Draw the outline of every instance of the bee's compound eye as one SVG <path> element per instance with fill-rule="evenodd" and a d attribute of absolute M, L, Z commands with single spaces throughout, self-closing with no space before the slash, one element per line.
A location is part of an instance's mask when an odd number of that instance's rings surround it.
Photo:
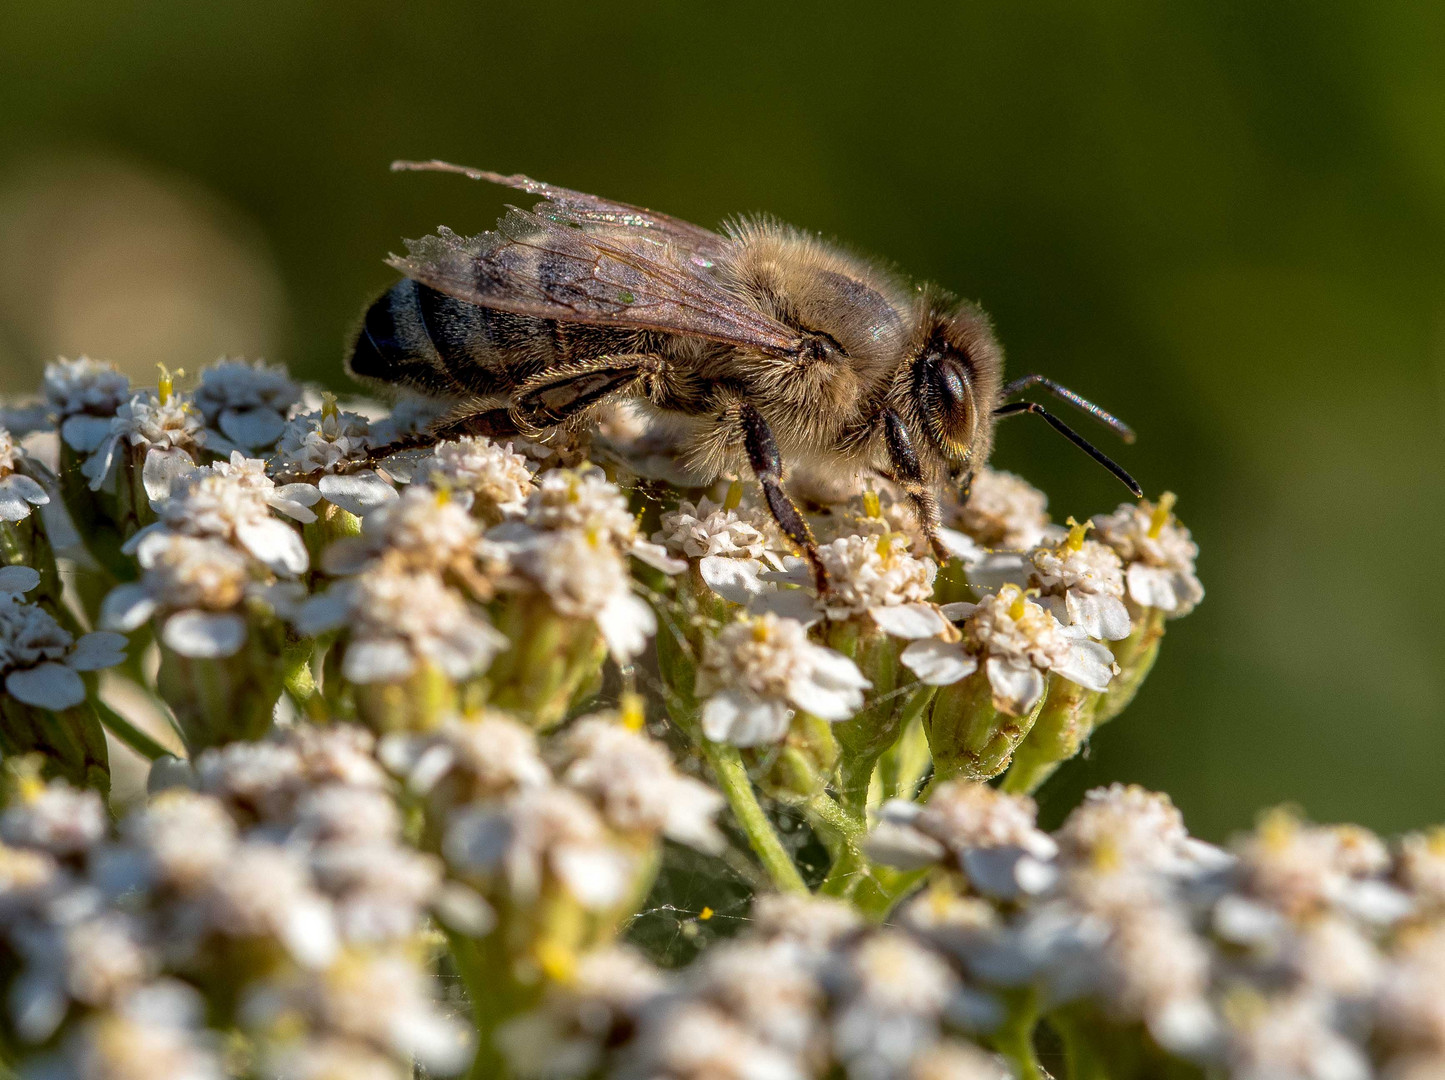
<path fill-rule="evenodd" d="M 915 363 L 915 386 L 926 413 L 930 428 L 937 441 L 950 451 L 959 452 L 966 448 L 971 438 L 975 421 L 975 404 L 967 358 L 949 346 L 936 346 L 925 351 Z"/>
<path fill-rule="evenodd" d="M 945 407 L 950 411 L 967 408 L 969 395 L 966 374 L 960 363 L 949 357 L 942 360 L 938 369 L 937 386 Z"/>

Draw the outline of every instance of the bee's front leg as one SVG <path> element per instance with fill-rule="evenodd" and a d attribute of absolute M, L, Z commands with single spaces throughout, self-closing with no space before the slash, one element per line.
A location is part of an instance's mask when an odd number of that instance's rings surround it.
<path fill-rule="evenodd" d="M 823 597 L 829 590 L 828 577 L 819 555 L 817 546 L 806 518 L 781 486 L 782 463 L 773 435 L 766 421 L 752 405 L 743 402 L 740 406 L 739 420 L 745 447 L 751 467 L 762 488 L 765 500 L 774 519 L 786 536 L 802 550 L 813 571 L 818 594 Z"/>
<path fill-rule="evenodd" d="M 909 431 L 899 414 L 891 409 L 886 409 L 877 417 L 884 430 L 884 437 L 891 469 L 890 479 L 901 486 L 910 499 L 921 527 L 935 556 L 942 562 L 946 562 L 951 556 L 938 537 L 941 515 L 935 492 L 926 481 Z"/>

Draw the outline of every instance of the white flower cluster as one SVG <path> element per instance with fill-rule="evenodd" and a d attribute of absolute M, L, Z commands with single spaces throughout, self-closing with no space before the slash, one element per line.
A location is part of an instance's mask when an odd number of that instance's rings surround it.
<path fill-rule="evenodd" d="M 678 772 L 664 747 L 606 714 L 580 719 L 566 730 L 546 762 L 531 730 L 499 714 L 450 721 L 433 734 L 387 736 L 381 756 L 412 793 L 428 800 L 433 818 L 443 824 L 441 848 L 454 872 L 493 897 L 510 903 L 535 904 L 546 890 L 560 888 L 587 909 L 611 910 L 633 894 L 654 843 L 660 836 L 716 853 L 724 842 L 713 821 L 722 804 L 721 796 L 703 783 Z"/>
<path fill-rule="evenodd" d="M 306 1077 L 321 1060 L 348 1061 L 355 1076 L 409 1076 L 413 1059 L 440 1075 L 456 1072 L 471 1059 L 471 1034 L 431 999 L 429 975 L 418 963 L 419 935 L 427 912 L 457 908 L 439 860 L 405 845 L 391 779 L 372 757 L 371 736 L 355 728 L 301 729 L 259 744 L 237 744 L 201 755 L 192 768 L 169 768 L 155 778 L 173 782 L 111 830 L 98 795 L 26 779 L 0 818 L 0 935 L 20 964 L 8 993 L 9 1025 L 28 1052 L 22 1071 L 79 1069 L 82 1076 L 226 1076 L 219 1034 L 204 1024 L 233 1025 L 251 1038 L 269 1076 Z M 43 1049 L 59 1028 L 65 1032 L 54 1052 Z M 485 913 L 484 901 L 470 893 L 472 908 Z"/>
<path fill-rule="evenodd" d="M 168 497 L 157 505 L 159 520 L 136 533 L 124 546 L 144 571 L 140 581 L 118 585 L 107 596 L 100 615 L 108 629 L 130 632 L 154 617 L 162 624 L 161 639 L 178 653 L 194 657 L 233 656 L 246 641 L 249 609 L 253 605 L 268 613 L 287 611 L 299 598 L 300 586 L 289 580 L 307 571 L 310 558 L 298 530 L 274 515 L 276 511 L 297 522 L 314 521 L 315 491 L 305 485 L 277 486 L 264 472 L 264 463 L 233 450 L 230 460 L 178 474 Z"/>
<path fill-rule="evenodd" d="M 916 642 L 906 648 L 900 658 L 923 682 L 945 686 L 972 675 L 981 665 L 989 683 L 996 709 L 1015 717 L 1029 713 L 1046 691 L 1046 677 L 1050 672 L 1093 691 L 1104 691 L 1116 671 L 1108 648 L 1086 636 L 1081 627 L 1064 625 L 1015 586 L 1007 586 L 976 604 L 961 603 L 949 606 L 949 614 L 965 618 L 961 642 L 932 638 Z"/>
<path fill-rule="evenodd" d="M 0 677 L 6 693 L 22 703 L 56 711 L 82 704 L 87 693 L 80 673 L 112 667 L 124 661 L 126 641 L 121 634 L 102 631 L 85 634 L 77 639 L 39 604 L 26 602 L 22 595 L 40 584 L 40 575 L 27 566 L 0 566 Z"/>
<path fill-rule="evenodd" d="M 301 387 L 292 380 L 283 366 L 269 366 L 259 361 L 251 363 L 238 359 L 225 359 L 203 369 L 192 399 L 205 420 L 208 430 L 208 445 L 220 452 L 239 450 L 254 453 L 274 446 L 283 433 L 288 413 L 301 399 Z"/>
<path fill-rule="evenodd" d="M 32 460 L 9 431 L 0 426 L 0 522 L 15 522 L 27 520 L 36 507 L 49 503 L 50 497 L 37 478 L 40 473 L 38 463 Z"/>
<path fill-rule="evenodd" d="M 587 956 L 579 964 L 575 978 L 553 990 L 537 1010 L 512 1022 L 502 1035 L 513 1068 L 526 1077 L 598 1075 L 628 1080 L 663 1076 L 683 1080 L 722 1078 L 846 1076 L 880 1080 L 887 1078 L 1005 1080 L 1013 1074 L 1003 1061 L 961 1037 L 997 1026 L 1003 1014 L 999 1001 L 968 986 L 953 965 L 915 937 L 893 929 L 868 929 L 847 906 L 823 900 L 770 896 L 756 901 L 754 933 L 715 947 L 684 973 L 666 979 L 624 949 L 610 949 Z"/>
<path fill-rule="evenodd" d="M 1230 1077 L 1359 1077 L 1432 1074 L 1445 1068 L 1445 1026 L 1440 1025 L 1445 975 L 1439 884 L 1445 848 L 1438 835 L 1407 836 L 1393 852 L 1366 829 L 1311 826 L 1279 810 L 1225 851 L 1192 839 L 1167 797 L 1120 785 L 1092 791 L 1052 837 L 1034 827 L 1032 802 L 976 784 L 954 782 L 941 787 L 925 807 L 893 803 L 869 841 L 873 856 L 908 868 L 935 864 L 949 872 L 905 905 L 899 920 L 963 971 L 971 984 L 997 993 L 1034 986 L 1046 1013 L 1088 1000 L 1115 1029 L 1104 1026 L 1090 1035 L 1103 1046 L 1142 1022 L 1155 1042 L 1172 1054 Z"/>
<path fill-rule="evenodd" d="M 1172 515 L 1174 496 L 1167 494 L 1156 503 L 1122 504 L 1114 513 L 1095 517 L 1093 523 L 1101 540 L 1115 550 L 1126 565 L 1125 573 L 1130 601 L 1139 608 L 1154 608 L 1172 618 L 1188 614 L 1204 597 L 1204 590 L 1195 572 L 1195 560 L 1199 552 L 1189 533 Z"/>

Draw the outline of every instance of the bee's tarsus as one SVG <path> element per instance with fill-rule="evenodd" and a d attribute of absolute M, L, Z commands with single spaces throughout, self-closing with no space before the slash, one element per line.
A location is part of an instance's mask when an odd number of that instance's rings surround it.
<path fill-rule="evenodd" d="M 1041 374 L 1029 374 L 1014 380 L 1004 386 L 999 399 L 1004 400 L 1032 386 L 1039 386 L 1056 397 L 1091 415 L 1097 420 L 1115 431 L 1125 443 L 1134 443 L 1136 436 L 1134 430 L 1126 423 L 1077 393 Z"/>
<path fill-rule="evenodd" d="M 829 589 L 827 574 L 819 555 L 816 543 L 807 520 L 781 485 L 782 462 L 773 434 L 765 419 L 751 404 L 743 403 L 739 408 L 738 420 L 750 465 L 760 485 L 771 515 L 784 534 L 803 552 L 812 569 L 819 596 L 826 595 Z"/>
<path fill-rule="evenodd" d="M 1038 415 L 1054 428 L 1125 484 L 1136 497 L 1142 497 L 1142 489 L 1129 473 L 1061 420 L 1036 403 L 1027 401 L 1009 403 L 996 408 L 993 415 L 998 418 L 1025 413 Z"/>

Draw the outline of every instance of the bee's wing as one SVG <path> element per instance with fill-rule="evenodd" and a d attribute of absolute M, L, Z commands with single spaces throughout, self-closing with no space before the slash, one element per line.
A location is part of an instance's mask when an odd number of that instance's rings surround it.
<path fill-rule="evenodd" d="M 722 254 L 729 242 L 716 232 L 663 213 L 538 181 L 521 174 L 504 174 L 433 160 L 425 162 L 397 161 L 392 164 L 393 170 L 448 172 L 520 190 L 540 196 L 545 200 L 532 207 L 535 213 L 554 220 L 601 225 L 612 225 L 627 229 L 647 231 L 666 236 L 688 249 L 706 255 Z"/>
<path fill-rule="evenodd" d="M 725 250 L 729 241 L 711 230 L 659 212 L 552 185 L 520 174 L 507 175 L 433 160 L 428 162 L 396 161 L 391 166 L 394 171 L 434 171 L 452 173 L 520 190 L 542 197 L 544 201 L 533 206 L 534 212 L 549 219 L 580 224 L 611 225 L 630 230 L 642 230 L 667 237 L 688 250 L 705 256 L 717 256 Z"/>
<path fill-rule="evenodd" d="M 543 318 L 696 336 L 782 355 L 794 355 L 801 347 L 800 335 L 791 328 L 742 302 L 715 277 L 713 257 L 690 247 L 675 235 L 659 235 L 648 226 L 618 221 L 547 217 L 512 207 L 494 230 L 466 239 L 445 228 L 418 241 L 407 241 L 409 256 L 388 259 L 399 272 L 429 287 L 467 303 Z"/>

